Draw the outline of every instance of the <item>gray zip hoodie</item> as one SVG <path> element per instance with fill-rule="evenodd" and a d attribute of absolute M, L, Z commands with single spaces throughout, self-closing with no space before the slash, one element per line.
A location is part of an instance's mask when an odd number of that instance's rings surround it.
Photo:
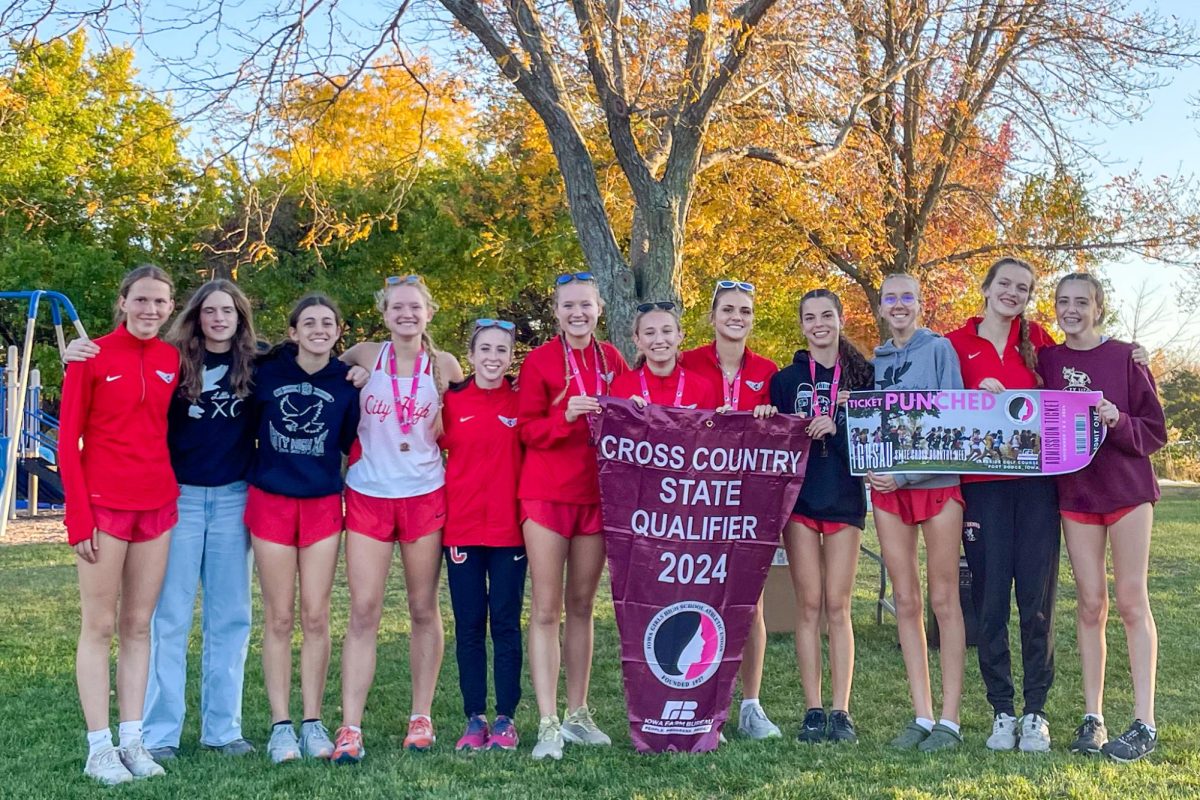
<path fill-rule="evenodd" d="M 911 389 L 916 390 L 941 389 L 962 389 L 963 385 L 958 357 L 950 341 L 922 326 L 917 329 L 906 345 L 900 348 L 890 339 L 874 349 L 875 390 Z M 893 475 L 899 487 L 924 488 L 941 488 L 959 485 L 959 477 L 953 474 L 935 473 L 899 473 Z"/>

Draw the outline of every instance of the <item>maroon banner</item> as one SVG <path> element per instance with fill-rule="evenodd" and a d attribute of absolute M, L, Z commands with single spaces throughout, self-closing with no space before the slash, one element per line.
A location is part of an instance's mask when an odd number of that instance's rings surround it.
<path fill-rule="evenodd" d="M 810 443 L 805 428 L 810 420 L 788 415 L 758 421 L 746 412 L 725 414 L 652 405 L 640 411 L 628 401 L 602 397 L 603 413 L 592 422 L 599 466 L 605 541 L 620 639 L 624 687 L 633 743 L 640 752 L 715 750 L 721 726 L 727 718 L 742 651 L 782 529 L 801 489 Z"/>

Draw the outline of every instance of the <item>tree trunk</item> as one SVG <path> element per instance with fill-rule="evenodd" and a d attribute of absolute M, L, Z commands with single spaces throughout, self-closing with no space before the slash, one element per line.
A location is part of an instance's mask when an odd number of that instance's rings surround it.
<path fill-rule="evenodd" d="M 632 340 L 632 327 L 637 305 L 643 302 L 672 301 L 682 310 L 678 278 L 682 264 L 682 232 L 676 222 L 677 217 L 669 203 L 664 203 L 652 208 L 635 206 L 631 234 L 630 256 L 631 274 L 634 291 L 628 295 L 606 299 L 609 337 L 613 344 L 619 347 L 631 362 L 636 353 Z"/>

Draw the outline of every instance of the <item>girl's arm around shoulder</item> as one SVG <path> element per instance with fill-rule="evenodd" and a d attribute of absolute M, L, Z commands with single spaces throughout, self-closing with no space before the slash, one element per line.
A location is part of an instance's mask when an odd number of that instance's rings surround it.
<path fill-rule="evenodd" d="M 383 345 L 378 342 L 359 342 L 352 346 L 339 356 L 339 360 L 350 366 L 357 366 L 367 370 L 373 370 Z"/>
<path fill-rule="evenodd" d="M 446 392 L 451 383 L 461 383 L 464 379 L 464 373 L 458 360 L 448 351 L 443 350 L 438 352 L 438 364 L 442 385 L 438 387 L 440 392 Z"/>

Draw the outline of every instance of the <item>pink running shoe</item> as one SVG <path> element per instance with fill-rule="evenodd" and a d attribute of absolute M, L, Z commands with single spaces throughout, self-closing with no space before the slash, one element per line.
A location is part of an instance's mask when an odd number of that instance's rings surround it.
<path fill-rule="evenodd" d="M 518 734 L 512 719 L 501 714 L 496 719 L 492 732 L 487 745 L 488 749 L 512 751 L 517 749 L 519 742 Z"/>
<path fill-rule="evenodd" d="M 489 730 L 487 718 L 479 714 L 468 718 L 466 731 L 456 744 L 456 750 L 460 752 L 475 752 L 486 748 L 489 740 Z"/>

